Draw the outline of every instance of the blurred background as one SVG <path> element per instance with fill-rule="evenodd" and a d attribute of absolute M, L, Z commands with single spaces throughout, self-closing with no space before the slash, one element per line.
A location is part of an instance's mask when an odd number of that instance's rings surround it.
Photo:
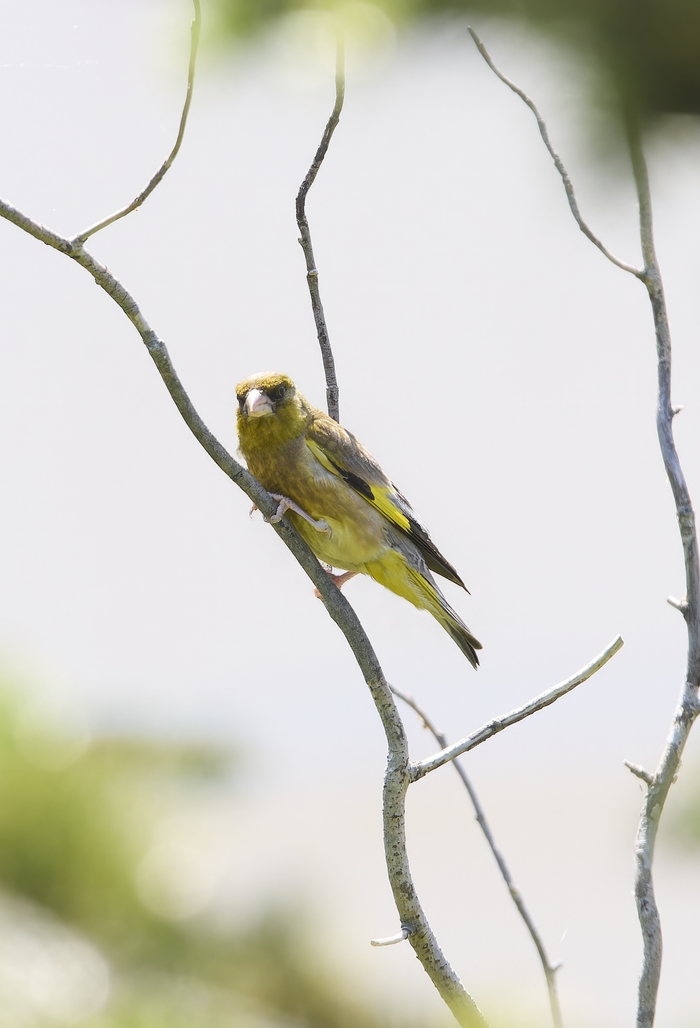
<path fill-rule="evenodd" d="M 386 742 L 347 645 L 289 554 L 187 432 L 129 321 L 81 269 L 2 221 L 0 633 L 4 685 L 0 702 L 0 1026 L 29 1026 L 442 1025 L 451 1021 L 408 946 L 372 950 L 369 940 L 398 930 L 383 861 L 380 806 Z M 347 99 L 340 125 L 307 205 L 340 385 L 341 420 L 368 446 L 415 507 L 472 592 L 448 595 L 485 646 L 476 674 L 437 623 L 365 579 L 346 587 L 391 681 L 417 699 L 452 740 L 575 672 L 621 632 L 627 645 L 602 672 L 565 699 L 473 752 L 466 761 L 501 846 L 559 971 L 565 1025 L 617 1028 L 633 1021 L 641 948 L 632 893 L 633 841 L 643 792 L 622 761 L 656 767 L 683 678 L 686 640 L 682 618 L 665 600 L 685 591 L 679 540 L 655 433 L 655 350 L 645 289 L 606 261 L 578 231 L 531 114 L 484 66 L 456 10 L 347 5 Z M 323 405 L 324 389 L 293 205 L 333 102 L 333 25 L 328 11 L 266 5 L 235 9 L 204 2 L 205 31 L 187 137 L 173 170 L 139 212 L 94 237 L 88 247 L 123 281 L 161 337 L 205 422 L 234 451 L 234 383 L 260 369 L 286 370 L 312 402 Z M 172 147 L 184 96 L 191 10 L 188 0 L 32 0 L 4 6 L 0 52 L 0 196 L 61 233 L 73 234 L 134 198 Z M 672 67 L 674 39 L 694 69 L 695 7 L 668 6 L 663 33 L 647 25 L 634 59 L 621 61 L 612 29 L 579 19 L 574 0 L 557 20 L 546 9 L 483 7 L 471 16 L 497 63 L 537 100 L 575 183 L 585 218 L 622 259 L 639 262 L 635 198 L 617 120 L 620 95 L 637 96 L 645 123 L 659 247 L 674 334 L 676 435 L 691 491 L 700 489 L 699 141 L 692 74 L 667 94 L 654 88 L 657 50 Z M 446 767 L 410 790 L 409 849 L 420 896 L 444 950 L 493 1025 L 548 1025 L 548 1000 L 535 952 L 494 867 L 456 774 Z M 689 1028 L 700 1023 L 695 976 L 698 948 L 698 740 L 692 740 L 658 840 L 657 889 L 666 940 L 658 1025 Z M 407 711 L 413 756 L 427 756 L 436 746 Z"/>

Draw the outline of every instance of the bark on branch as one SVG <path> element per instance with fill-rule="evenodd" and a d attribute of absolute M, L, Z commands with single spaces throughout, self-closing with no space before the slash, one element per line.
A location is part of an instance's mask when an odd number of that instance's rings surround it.
<path fill-rule="evenodd" d="M 675 502 L 683 550 L 686 580 L 686 594 L 682 611 L 687 626 L 688 646 L 686 674 L 669 734 L 656 771 L 649 782 L 644 806 L 641 813 L 635 844 L 635 894 L 644 946 L 644 956 L 638 991 L 637 1028 L 651 1028 L 654 1022 L 662 960 L 662 938 L 660 917 L 654 893 L 653 862 L 656 836 L 668 793 L 679 771 L 684 748 L 698 712 L 698 688 L 700 684 L 700 572 L 695 514 L 675 444 L 673 429 L 674 408 L 671 397 L 671 339 L 665 295 L 654 241 L 651 197 L 639 123 L 630 113 L 627 119 L 627 136 L 639 203 L 640 234 L 644 264 L 643 281 L 647 289 L 653 312 L 657 352 L 657 430 L 662 457 Z"/>

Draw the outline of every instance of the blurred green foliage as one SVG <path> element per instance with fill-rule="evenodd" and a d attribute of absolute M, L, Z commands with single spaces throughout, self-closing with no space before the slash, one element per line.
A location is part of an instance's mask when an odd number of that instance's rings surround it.
<path fill-rule="evenodd" d="M 120 740 L 101 740 L 91 745 L 74 761 L 60 736 L 44 729 L 35 738 L 23 724 L 21 707 L 9 696 L 0 697 L 0 882 L 13 891 L 35 901 L 127 959 L 143 959 L 156 954 L 174 959 L 186 943 L 179 929 L 148 912 L 137 899 L 134 872 L 147 844 L 146 825 L 139 823 L 139 812 L 145 821 L 147 800 L 159 784 L 183 775 L 217 774 L 223 767 L 222 755 L 195 747 Z M 61 766 L 64 751 L 70 757 L 66 766 Z"/>
<path fill-rule="evenodd" d="M 597 100 L 604 96 L 616 106 L 624 104 L 645 120 L 666 114 L 700 114 L 700 0 L 375 0 L 375 4 L 398 24 L 426 24 L 438 18 L 474 19 L 478 30 L 478 16 L 515 18 L 567 45 L 581 49 L 600 71 Z M 305 3 L 298 0 L 211 0 L 211 9 L 225 38 L 245 39 L 284 16 L 299 10 L 341 11 L 353 6 L 346 0 L 319 0 Z"/>
<path fill-rule="evenodd" d="M 696 851 L 700 849 L 700 788 L 697 784 L 697 767 L 695 776 L 686 778 L 679 802 L 672 809 L 670 813 L 670 837 L 678 846 L 689 851 Z"/>
<path fill-rule="evenodd" d="M 0 691 L 0 887 L 52 913 L 98 946 L 112 966 L 117 983 L 112 1003 L 87 1023 L 87 1028 L 216 1028 L 239 1023 L 243 1009 L 248 1027 L 254 1010 L 266 1026 L 293 1022 L 301 1028 L 377 1028 L 382 1021 L 352 998 L 310 945 L 302 911 L 273 909 L 261 913 L 256 922 L 223 927 L 202 916 L 179 921 L 162 918 L 142 904 L 137 886 L 137 869 L 149 845 L 151 824 L 160 811 L 170 811 L 179 789 L 192 802 L 192 789 L 203 788 L 224 774 L 231 760 L 212 747 L 105 738 L 82 747 L 44 724 L 35 732 L 15 694 Z"/>

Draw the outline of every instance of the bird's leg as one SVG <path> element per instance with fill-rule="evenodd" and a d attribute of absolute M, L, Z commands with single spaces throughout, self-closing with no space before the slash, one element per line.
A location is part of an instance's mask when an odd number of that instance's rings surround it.
<path fill-rule="evenodd" d="M 327 574 L 334 582 L 340 590 L 344 584 L 352 578 L 356 576 L 359 572 L 349 571 L 339 575 L 334 574 L 328 568 L 324 568 Z M 318 589 L 314 588 L 314 593 L 317 598 L 322 599 L 322 596 Z"/>
<path fill-rule="evenodd" d="M 278 523 L 281 519 L 287 510 L 292 510 L 302 517 L 318 531 L 331 535 L 331 530 L 328 524 L 323 520 L 315 520 L 293 501 L 289 498 L 280 494 L 270 493 L 273 498 L 280 501 L 276 513 L 270 518 L 265 520 L 271 523 Z"/>
<path fill-rule="evenodd" d="M 331 573 L 329 573 L 334 580 L 337 587 L 341 589 L 343 585 L 358 574 L 360 572 L 347 571 L 342 574 L 338 575 L 334 575 Z"/>

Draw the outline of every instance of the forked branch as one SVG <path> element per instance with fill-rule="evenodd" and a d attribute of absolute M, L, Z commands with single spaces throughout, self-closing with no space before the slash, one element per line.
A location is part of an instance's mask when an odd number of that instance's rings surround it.
<path fill-rule="evenodd" d="M 668 793 L 679 771 L 684 748 L 699 710 L 698 693 L 700 686 L 700 570 L 695 515 L 673 436 L 673 419 L 680 409 L 673 406 L 671 395 L 671 338 L 666 301 L 654 240 L 652 203 L 640 124 L 634 111 L 626 110 L 625 128 L 639 205 L 639 225 L 644 268 L 637 268 L 618 259 L 607 249 L 582 220 L 568 173 L 551 145 L 546 125 L 531 99 L 497 69 L 477 34 L 469 29 L 480 52 L 495 74 L 527 104 L 536 116 L 543 140 L 563 180 L 572 212 L 580 228 L 611 262 L 644 282 L 652 306 L 657 350 L 657 432 L 663 461 L 674 498 L 684 556 L 686 595 L 680 602 L 671 596 L 668 601 L 682 613 L 687 624 L 688 642 L 686 674 L 668 737 L 656 772 L 652 775 L 635 764 L 627 763 L 628 768 L 647 785 L 647 795 L 640 817 L 635 845 L 635 894 L 644 948 L 643 964 L 638 987 L 637 1028 L 652 1028 L 655 1016 L 662 958 L 662 938 L 660 918 L 654 892 L 653 875 L 653 858 L 658 827 Z"/>
<path fill-rule="evenodd" d="M 577 676 L 517 711 L 487 725 L 487 730 L 421 764 L 410 765 L 404 728 L 373 648 L 352 608 L 291 525 L 284 519 L 273 526 L 319 590 L 331 617 L 344 633 L 366 681 L 382 721 L 388 743 L 389 753 L 384 792 L 384 820 L 385 846 L 390 880 L 402 927 L 426 971 L 461 1026 L 469 1028 L 486 1025 L 482 1015 L 441 952 L 422 909 L 411 878 L 405 840 L 405 795 L 408 784 L 511 724 L 550 704 L 598 669 L 592 665 Z M 184 421 L 213 460 L 269 518 L 275 513 L 277 504 L 242 466 L 237 463 L 208 429 L 191 402 L 173 366 L 166 347 L 144 318 L 136 301 L 106 267 L 84 248 L 84 239 L 136 209 L 157 186 L 177 155 L 184 133 L 192 88 L 199 18 L 199 0 L 194 0 L 196 14 L 191 51 L 187 98 L 176 145 L 161 169 L 132 204 L 71 239 L 59 236 L 1 200 L 0 216 L 67 256 L 89 272 L 99 286 L 118 304 L 138 331 Z M 302 200 L 302 215 L 305 197 L 323 158 L 342 106 L 342 52 L 339 48 L 336 88 L 335 124 L 332 117 L 309 176 Z M 605 659 L 618 649 L 622 640 L 615 641 Z"/>
<path fill-rule="evenodd" d="M 455 770 L 464 784 L 475 812 L 476 819 L 485 837 L 515 905 L 535 945 L 544 971 L 548 992 L 554 1028 L 563 1028 L 563 1023 L 557 989 L 556 975 L 559 965 L 553 965 L 550 961 L 541 937 L 514 881 L 502 853 L 496 843 L 482 806 L 474 787 L 461 761 L 456 757 L 452 762 Z M 428 716 L 412 697 L 391 686 L 392 692 L 413 710 L 443 749 L 448 747 L 447 737 L 434 724 Z M 388 945 L 390 940 L 376 940 L 373 945 Z"/>
<path fill-rule="evenodd" d="M 485 1028 L 486 1023 L 477 1007 L 442 953 L 420 904 L 410 873 L 405 834 L 405 795 L 408 784 L 408 746 L 403 725 L 375 652 L 354 610 L 287 519 L 283 518 L 272 526 L 307 574 L 321 595 L 329 614 L 344 634 L 364 677 L 382 721 L 389 748 L 388 764 L 384 788 L 384 832 L 390 881 L 401 923 L 410 927 L 410 941 L 425 970 L 462 1028 Z M 278 504 L 260 485 L 254 477 L 233 458 L 210 431 L 194 407 L 173 366 L 165 344 L 148 324 L 135 300 L 118 280 L 80 244 L 56 234 L 0 199 L 0 215 L 41 241 L 68 256 L 90 273 L 96 282 L 120 307 L 138 331 L 169 393 L 189 429 L 216 464 L 241 488 L 268 519 L 277 512 Z"/>
<path fill-rule="evenodd" d="M 665 295 L 654 240 L 651 195 L 639 124 L 631 113 L 627 119 L 627 136 L 639 203 L 641 245 L 645 264 L 643 280 L 651 302 L 656 335 L 658 391 L 657 396 L 657 432 L 664 465 L 674 498 L 683 549 L 686 580 L 686 594 L 682 611 L 687 625 L 688 645 L 686 674 L 669 734 L 656 771 L 648 785 L 645 803 L 640 816 L 635 846 L 635 894 L 644 947 L 644 956 L 638 991 L 637 1028 L 651 1028 L 654 1022 L 662 960 L 662 937 L 660 917 L 654 893 L 653 860 L 657 831 L 668 793 L 679 771 L 685 746 L 698 712 L 698 689 L 700 685 L 700 569 L 698 559 L 698 542 L 694 510 L 675 444 L 673 429 L 674 408 L 671 397 L 671 339 Z"/>
<path fill-rule="evenodd" d="M 405 835 L 405 795 L 408 784 L 408 747 L 404 728 L 373 647 L 353 609 L 288 520 L 283 518 L 272 526 L 317 588 L 331 617 L 343 632 L 363 675 L 382 721 L 388 744 L 389 755 L 384 787 L 384 833 L 388 872 L 400 920 L 423 967 L 462 1028 L 487 1028 L 483 1016 L 442 953 L 420 904 L 410 872 Z M 165 344 L 148 324 L 136 301 L 119 281 L 85 248 L 80 236 L 71 239 L 63 237 L 35 221 L 5 201 L 0 200 L 0 215 L 35 238 L 69 257 L 86 270 L 123 311 L 138 331 L 172 399 L 191 432 L 214 461 L 248 496 L 269 520 L 279 505 L 227 451 L 209 430 L 194 407 L 173 366 Z M 93 232 L 135 209 L 136 203 L 87 232 Z M 161 173 L 140 196 L 144 199 L 163 177 Z M 186 110 L 180 127 L 184 133 Z M 310 184 L 316 174 L 312 165 Z M 193 66 L 191 62 L 190 85 L 193 78 Z M 336 106 L 342 103 L 342 92 Z"/>

